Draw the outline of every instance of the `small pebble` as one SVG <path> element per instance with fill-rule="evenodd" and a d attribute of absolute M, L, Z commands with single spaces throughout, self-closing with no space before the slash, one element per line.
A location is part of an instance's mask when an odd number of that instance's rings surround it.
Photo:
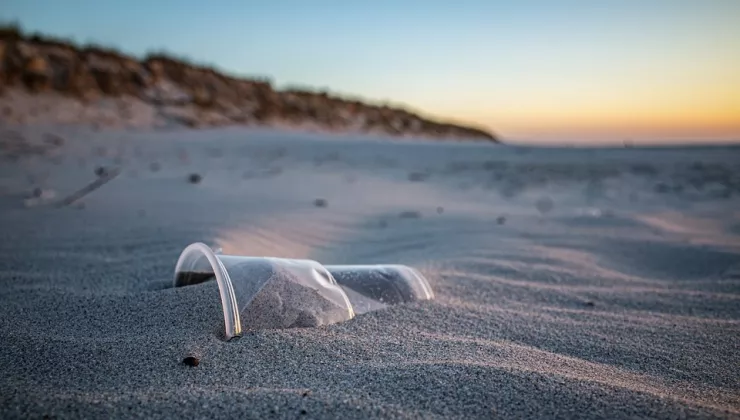
<path fill-rule="evenodd" d="M 323 199 L 319 198 L 314 201 L 314 205 L 317 207 L 319 207 L 324 208 L 328 206 L 328 203 L 326 199 Z"/>
<path fill-rule="evenodd" d="M 588 301 L 584 304 L 588 307 L 594 307 L 595 305 L 595 303 L 591 301 Z"/>
<path fill-rule="evenodd" d="M 404 211 L 399 214 L 400 219 L 401 218 L 412 219 L 416 219 L 421 218 L 421 213 L 417 211 Z"/>
<path fill-rule="evenodd" d="M 199 174 L 195 173 L 188 175 L 188 182 L 192 184 L 197 184 L 201 182 L 202 180 L 202 176 Z"/>
<path fill-rule="evenodd" d="M 301 409 L 300 414 L 302 415 L 306 415 L 307 413 L 308 412 L 304 409 Z"/>
<path fill-rule="evenodd" d="M 108 172 L 106 168 L 102 166 L 97 166 L 99 167 L 96 167 L 94 172 L 96 176 L 101 177 L 106 176 Z"/>
<path fill-rule="evenodd" d="M 302 397 L 304 397 L 304 398 L 310 395 L 311 391 L 309 390 L 307 390 L 302 393 Z"/>
<path fill-rule="evenodd" d="M 496 220 L 496 221 L 498 225 L 502 225 L 506 223 L 506 217 L 502 216 L 499 216 Z"/>
<path fill-rule="evenodd" d="M 194 367 L 198 366 L 199 364 L 199 359 L 195 357 L 191 356 L 188 356 L 183 359 L 182 363 L 189 366 Z"/>

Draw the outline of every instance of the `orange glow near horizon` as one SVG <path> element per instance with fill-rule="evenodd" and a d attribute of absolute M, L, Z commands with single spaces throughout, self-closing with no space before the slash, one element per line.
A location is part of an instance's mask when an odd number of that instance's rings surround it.
<path fill-rule="evenodd" d="M 580 47 L 526 50 L 527 58 L 498 63 L 495 71 L 486 73 L 468 72 L 465 78 L 443 82 L 441 98 L 419 93 L 417 102 L 428 104 L 431 112 L 490 128 L 504 139 L 549 143 L 562 141 L 579 143 L 593 140 L 615 142 L 628 139 L 638 142 L 740 142 L 740 30 L 734 29 L 715 33 L 707 29 L 673 38 L 630 43 L 615 42 L 597 49 L 592 45 Z"/>
<path fill-rule="evenodd" d="M 436 109 L 439 114 L 451 115 L 455 119 L 488 127 L 504 138 L 549 142 L 558 140 L 587 141 L 592 139 L 618 141 L 624 140 L 666 142 L 675 141 L 740 142 L 740 69 L 736 80 L 721 79 L 705 80 L 703 84 L 690 85 L 677 83 L 639 92 L 633 90 L 603 89 L 596 94 L 583 93 L 565 94 L 557 92 L 539 97 L 535 93 L 518 96 L 519 100 L 508 100 L 491 108 L 469 109 L 465 107 L 442 106 Z"/>
<path fill-rule="evenodd" d="M 563 107 L 559 109 L 534 109 L 523 114 L 499 112 L 496 125 L 504 136 L 521 137 L 532 136 L 541 138 L 552 137 L 591 137 L 620 139 L 624 138 L 645 139 L 675 139 L 740 140 L 740 103 L 721 103 L 707 104 L 677 101 L 673 103 L 658 104 L 651 101 L 629 107 L 621 107 L 617 105 L 588 108 L 577 108 Z"/>

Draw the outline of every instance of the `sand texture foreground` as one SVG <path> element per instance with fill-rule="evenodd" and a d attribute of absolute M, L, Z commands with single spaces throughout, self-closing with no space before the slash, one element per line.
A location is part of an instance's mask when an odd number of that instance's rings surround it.
<path fill-rule="evenodd" d="M 0 373 L 0 418 L 264 418 L 376 417 L 427 418 L 740 418 L 740 148 L 613 149 L 609 150 L 531 149 L 489 144 L 455 144 L 348 139 L 240 129 L 155 132 L 103 132 L 35 127 L 4 131 L 0 171 Z M 226 253 L 311 258 L 324 263 L 400 263 L 416 267 L 430 279 L 438 299 L 361 315 L 348 322 L 316 328 L 250 331 L 238 341 L 224 342 L 218 290 L 213 282 L 175 289 L 171 287 L 173 266 L 181 250 L 194 240 L 220 246 Z M 74 203 L 57 209 L 53 204 L 117 167 L 122 173 Z M 189 355 L 199 359 L 198 367 L 181 363 Z"/>

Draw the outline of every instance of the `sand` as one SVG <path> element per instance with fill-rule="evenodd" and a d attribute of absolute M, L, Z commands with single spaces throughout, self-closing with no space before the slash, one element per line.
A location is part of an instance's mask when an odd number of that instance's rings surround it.
<path fill-rule="evenodd" d="M 194 131 L 152 130 L 96 132 L 82 128 L 35 126 L 15 129 L 28 144 L 0 157 L 0 341 L 0 418 L 297 418 L 399 417 L 404 418 L 740 418 L 740 148 L 556 149 L 313 135 L 263 130 L 227 129 Z M 222 341 L 223 321 L 215 282 L 172 288 L 173 267 L 181 250 L 195 240 L 221 247 L 225 253 L 314 259 L 326 264 L 404 263 L 420 270 L 431 282 L 437 299 L 360 314 L 348 322 L 313 328 L 248 331 L 239 341 Z M 66 207 L 52 205 L 95 180 L 96 166 L 122 170 L 119 176 Z M 43 143 L 48 131 L 62 137 L 64 142 Z M 199 358 L 198 367 L 181 363 L 188 356 Z M 197 185 L 187 181 L 193 172 L 203 177 Z"/>

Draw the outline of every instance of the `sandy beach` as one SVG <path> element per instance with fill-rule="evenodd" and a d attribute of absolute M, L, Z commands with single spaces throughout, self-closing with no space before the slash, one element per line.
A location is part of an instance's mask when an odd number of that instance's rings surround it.
<path fill-rule="evenodd" d="M 83 127 L 3 127 L 0 173 L 0 341 L 0 418 L 612 418 L 740 418 L 740 147 L 601 148 L 597 149 L 537 148 L 475 143 L 450 143 L 248 129 L 94 131 Z M 239 341 L 222 341 L 223 320 L 215 282 L 174 289 L 172 273 L 181 249 L 197 240 L 238 255 L 308 258 L 327 264 L 399 263 L 417 268 L 431 283 L 437 299 L 364 314 L 344 323 L 312 328 L 248 331 Z M 54 204 L 113 169 L 121 175 L 66 207 Z M 182 364 L 188 355 L 199 359 L 198 367 Z"/>

